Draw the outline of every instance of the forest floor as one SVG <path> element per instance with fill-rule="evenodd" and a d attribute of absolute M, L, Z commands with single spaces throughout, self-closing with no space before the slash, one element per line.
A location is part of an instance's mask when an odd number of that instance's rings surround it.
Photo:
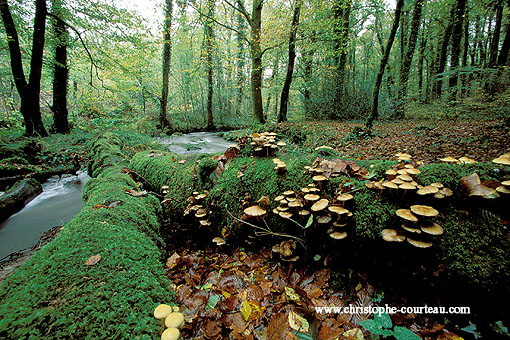
<path fill-rule="evenodd" d="M 489 161 L 508 151 L 510 147 L 510 127 L 506 126 L 499 120 L 442 120 L 438 121 L 423 120 L 419 121 L 401 121 L 389 123 L 381 122 L 374 125 L 371 137 L 364 134 L 362 124 L 354 122 L 321 121 L 301 123 L 290 122 L 279 125 L 276 130 L 286 132 L 292 136 L 303 132 L 307 135 L 305 145 L 311 147 L 322 145 L 327 145 L 335 148 L 342 152 L 345 158 L 354 159 L 389 159 L 399 152 L 406 152 L 425 162 L 436 162 L 440 159 L 449 156 L 456 158 L 466 156 L 479 161 Z"/>

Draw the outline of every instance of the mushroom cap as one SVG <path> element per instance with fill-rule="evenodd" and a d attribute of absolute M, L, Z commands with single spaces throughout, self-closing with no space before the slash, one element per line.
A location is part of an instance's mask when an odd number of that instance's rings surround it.
<path fill-rule="evenodd" d="M 211 222 L 207 220 L 200 220 L 199 223 L 200 221 L 200 225 L 205 226 L 210 226 L 211 224 Z"/>
<path fill-rule="evenodd" d="M 329 149 L 333 150 L 333 148 L 325 145 L 321 145 L 323 146 L 316 147 L 315 150 L 316 151 L 323 149 Z"/>
<path fill-rule="evenodd" d="M 434 198 L 441 199 L 445 198 L 445 194 L 444 196 L 443 194 L 439 192 L 435 194 L 434 193 Z"/>
<path fill-rule="evenodd" d="M 310 189 L 306 187 L 304 188 L 302 188 L 301 191 L 302 193 L 306 194 L 310 192 Z"/>
<path fill-rule="evenodd" d="M 291 190 L 288 190 L 284 192 L 283 195 L 286 196 L 291 196 L 295 194 L 295 191 Z"/>
<path fill-rule="evenodd" d="M 273 200 L 276 201 L 280 201 L 284 199 L 286 197 L 282 195 L 280 195 L 278 196 Z"/>
<path fill-rule="evenodd" d="M 331 217 L 327 215 L 322 215 L 324 216 L 321 216 L 317 218 L 317 222 L 320 224 L 326 224 L 330 222 L 331 222 L 332 218 Z"/>
<path fill-rule="evenodd" d="M 329 200 L 327 199 L 320 199 L 320 200 L 316 202 L 312 205 L 311 210 L 315 212 L 320 211 L 324 209 L 328 206 L 329 202 Z"/>
<path fill-rule="evenodd" d="M 265 196 L 261 196 L 261 198 L 256 202 L 259 203 L 261 205 L 266 207 L 270 205 L 270 201 L 269 197 L 264 195 Z"/>
<path fill-rule="evenodd" d="M 510 180 L 506 180 L 506 181 L 501 182 L 501 185 L 508 186 L 510 186 Z"/>
<path fill-rule="evenodd" d="M 432 246 L 432 244 L 431 242 L 421 241 L 423 240 L 418 240 L 408 237 L 407 240 L 409 243 L 415 247 L 420 248 L 428 248 Z"/>
<path fill-rule="evenodd" d="M 430 186 L 437 187 L 439 189 L 443 188 L 445 186 L 441 183 L 437 182 L 430 184 Z"/>
<path fill-rule="evenodd" d="M 431 235 L 438 236 L 443 234 L 444 232 L 444 230 L 439 224 L 435 223 L 425 223 L 420 225 L 420 229 L 425 233 Z"/>
<path fill-rule="evenodd" d="M 279 141 L 278 143 L 277 141 L 277 146 L 283 147 L 287 145 L 285 142 L 281 141 Z"/>
<path fill-rule="evenodd" d="M 459 163 L 464 164 L 473 164 L 478 163 L 475 160 L 465 156 L 459 158 Z"/>
<path fill-rule="evenodd" d="M 406 236 L 401 232 L 397 230 L 391 229 L 384 229 L 382 232 L 382 237 L 384 241 L 391 242 L 403 242 L 406 238 Z"/>
<path fill-rule="evenodd" d="M 311 213 L 307 210 L 303 210 L 305 209 L 301 210 L 300 209 L 299 214 L 301 216 L 307 216 Z"/>
<path fill-rule="evenodd" d="M 305 200 L 311 202 L 316 201 L 320 199 L 320 196 L 315 194 L 306 194 L 304 197 Z"/>
<path fill-rule="evenodd" d="M 383 186 L 387 188 L 394 189 L 398 189 L 398 185 L 394 183 L 389 181 L 386 181 L 382 183 Z"/>
<path fill-rule="evenodd" d="M 453 195 L 453 191 L 450 189 L 446 187 L 439 189 L 439 193 L 440 193 L 446 197 L 452 196 Z"/>
<path fill-rule="evenodd" d="M 417 222 L 418 220 L 418 218 L 413 214 L 411 210 L 407 209 L 399 209 L 396 211 L 396 215 L 406 220 L 413 222 Z"/>
<path fill-rule="evenodd" d="M 267 212 L 266 210 L 261 207 L 257 205 L 255 205 L 244 209 L 244 213 L 249 216 L 253 217 L 257 217 L 265 215 Z"/>
<path fill-rule="evenodd" d="M 409 182 L 406 182 L 404 183 L 400 185 L 399 184 L 399 189 L 410 190 L 414 190 L 417 188 L 414 185 Z"/>
<path fill-rule="evenodd" d="M 154 311 L 154 317 L 159 320 L 165 319 L 171 312 L 172 314 L 172 307 L 166 304 L 161 304 L 157 306 Z"/>
<path fill-rule="evenodd" d="M 291 218 L 293 214 L 290 212 L 284 211 L 280 211 L 279 213 L 279 217 L 280 215 L 283 218 L 287 218 L 285 219 Z"/>
<path fill-rule="evenodd" d="M 496 188 L 496 191 L 503 194 L 510 194 L 510 190 L 507 186 L 501 185 Z"/>
<path fill-rule="evenodd" d="M 165 319 L 165 326 L 168 328 L 177 328 L 175 329 L 181 328 L 184 324 L 184 319 L 183 314 L 182 314 L 178 312 L 171 312 Z"/>
<path fill-rule="evenodd" d="M 338 195 L 336 198 L 337 201 L 346 201 L 351 200 L 353 199 L 353 195 L 352 195 L 348 193 L 345 193 Z"/>
<path fill-rule="evenodd" d="M 493 162 L 497 164 L 508 165 L 510 165 L 510 157 L 503 155 L 497 158 L 492 161 Z"/>
<path fill-rule="evenodd" d="M 417 191 L 418 196 L 419 195 L 425 195 L 434 194 L 438 192 L 439 190 L 437 187 L 433 186 L 425 186 L 421 188 Z"/>
<path fill-rule="evenodd" d="M 429 206 L 421 205 L 414 205 L 410 207 L 412 212 L 415 214 L 422 216 L 431 217 L 437 216 L 439 213 L 437 210 Z"/>
<path fill-rule="evenodd" d="M 441 161 L 449 163 L 458 163 L 458 160 L 450 156 L 440 159 Z"/>
<path fill-rule="evenodd" d="M 339 206 L 332 205 L 328 207 L 328 209 L 329 211 L 337 214 L 338 215 L 348 214 L 349 212 L 350 211 L 344 208 Z"/>
<path fill-rule="evenodd" d="M 418 169 L 413 167 L 414 168 L 407 168 L 407 174 L 412 175 L 417 175 L 421 173 L 422 172 Z"/>
<path fill-rule="evenodd" d="M 317 175 L 312 178 L 314 182 L 315 181 L 318 182 L 326 181 L 328 179 L 324 176 L 322 175 Z"/>
<path fill-rule="evenodd" d="M 407 231 L 411 233 L 421 234 L 422 231 L 418 228 L 417 228 L 413 225 L 407 223 L 403 223 L 405 224 L 402 224 L 402 228 Z"/>
<path fill-rule="evenodd" d="M 217 245 L 219 246 L 222 245 L 226 244 L 226 241 L 222 238 L 218 237 L 214 237 L 212 241 Z"/>
<path fill-rule="evenodd" d="M 408 174 L 407 170 L 409 169 L 404 168 L 402 169 L 397 170 L 397 173 L 400 175 L 404 175 Z"/>
<path fill-rule="evenodd" d="M 335 221 L 334 223 L 333 221 L 333 226 L 339 228 L 343 228 L 347 226 L 349 224 L 345 223 L 341 222 L 342 221 Z"/>
<path fill-rule="evenodd" d="M 161 340 L 176 340 L 178 339 L 180 335 L 180 331 L 176 328 L 168 328 L 162 333 L 161 338 Z"/>
<path fill-rule="evenodd" d="M 198 218 L 202 218 L 206 216 L 207 214 L 207 210 L 202 208 L 203 209 L 199 209 L 195 214 L 195 217 Z"/>
<path fill-rule="evenodd" d="M 402 174 L 397 177 L 406 182 L 410 182 L 413 181 L 413 178 L 407 174 Z"/>
<path fill-rule="evenodd" d="M 299 208 L 303 207 L 303 205 L 299 200 L 296 200 L 289 202 L 288 205 L 290 208 Z"/>
<path fill-rule="evenodd" d="M 329 236 L 334 239 L 337 240 L 345 239 L 348 235 L 346 232 L 334 231 L 330 231 L 332 232 L 328 232 Z"/>
<path fill-rule="evenodd" d="M 400 178 L 396 177 L 398 178 L 395 178 L 389 182 L 396 184 L 396 185 L 400 185 L 406 182 Z"/>
<path fill-rule="evenodd" d="M 397 171 L 393 169 L 389 169 L 385 174 L 391 176 L 395 176 L 397 175 Z"/>

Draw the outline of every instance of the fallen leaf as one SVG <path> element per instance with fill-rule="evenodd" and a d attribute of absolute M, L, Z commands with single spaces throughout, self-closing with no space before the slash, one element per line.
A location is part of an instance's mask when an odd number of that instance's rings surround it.
<path fill-rule="evenodd" d="M 290 328 L 296 331 L 300 332 L 307 333 L 309 328 L 309 324 L 307 320 L 298 314 L 291 310 L 288 316 L 288 321 Z"/>
<path fill-rule="evenodd" d="M 171 255 L 172 256 L 168 258 L 166 262 L 166 266 L 168 269 L 172 269 L 177 263 L 177 261 L 181 258 L 179 257 L 181 256 L 176 253 L 175 253 Z"/>
<path fill-rule="evenodd" d="M 249 318 L 252 312 L 252 308 L 249 302 L 245 300 L 243 300 L 240 311 L 245 321 L 247 321 Z"/>
<path fill-rule="evenodd" d="M 101 259 L 101 255 L 97 254 L 88 258 L 86 262 L 85 261 L 85 265 L 90 266 L 97 264 Z"/>
<path fill-rule="evenodd" d="M 279 313 L 274 315 L 271 319 L 267 328 L 266 335 L 266 340 L 279 340 L 283 338 L 286 333 L 288 333 L 289 329 L 286 315 L 283 313 Z"/>

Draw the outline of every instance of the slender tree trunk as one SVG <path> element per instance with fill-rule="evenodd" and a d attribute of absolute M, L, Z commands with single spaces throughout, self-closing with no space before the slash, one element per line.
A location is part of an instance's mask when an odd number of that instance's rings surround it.
<path fill-rule="evenodd" d="M 336 69 L 337 69 L 335 88 L 334 105 L 334 117 L 339 118 L 343 116 L 344 110 L 342 109 L 345 92 L 345 70 L 347 62 L 347 57 L 348 47 L 350 10 L 352 4 L 352 0 L 337 0 L 333 9 L 334 18 L 336 23 L 335 28 L 335 33 L 336 37 L 335 42 Z"/>
<path fill-rule="evenodd" d="M 426 95 L 423 87 L 423 83 L 424 61 L 424 54 L 427 43 L 427 39 L 424 33 L 425 29 L 424 25 L 422 32 L 420 43 L 419 56 L 419 60 L 418 81 L 418 92 L 420 96 L 420 100 L 423 101 L 426 97 Z"/>
<path fill-rule="evenodd" d="M 207 130 L 212 131 L 214 130 L 213 112 L 212 108 L 213 92 L 213 46 L 214 39 L 213 26 L 213 19 L 214 13 L 215 0 L 208 0 L 207 4 L 208 6 L 208 17 L 210 17 L 206 19 L 206 46 L 208 78 L 208 87 L 207 110 Z"/>
<path fill-rule="evenodd" d="M 455 15 L 453 19 L 454 25 L 453 24 L 452 41 L 452 48 L 450 66 L 453 75 L 449 78 L 450 96 L 450 101 L 455 101 L 457 96 L 458 72 L 460 54 L 461 48 L 461 44 L 463 24 L 463 18 L 465 10 L 467 0 L 458 0 L 456 6 Z"/>
<path fill-rule="evenodd" d="M 389 58 L 390 53 L 395 37 L 399 24 L 401 12 L 405 0 L 398 0 L 395 11 L 395 16 L 393 24 L 387 44 L 385 48 L 385 52 L 383 58 L 382 58 L 373 93 L 373 100 L 372 111 L 366 122 L 366 127 L 368 131 L 371 131 L 374 120 L 378 118 L 378 111 L 379 93 L 382 80 L 385 68 Z"/>
<path fill-rule="evenodd" d="M 396 113 L 397 117 L 401 119 L 404 117 L 405 111 L 404 113 L 405 104 L 407 100 L 407 90 L 409 75 L 411 67 L 415 49 L 420 26 L 421 24 L 421 17 L 424 0 L 416 0 L 413 12 L 413 16 L 410 29 L 409 39 L 407 45 L 407 51 L 405 54 L 401 69 L 399 81 L 399 89 L 397 102 Z"/>
<path fill-rule="evenodd" d="M 54 68 L 53 91 L 53 103 L 52 107 L 54 119 L 54 123 L 52 128 L 54 132 L 64 134 L 69 133 L 69 129 L 67 103 L 68 83 L 67 50 L 69 36 L 66 28 L 64 10 L 62 0 L 52 0 L 52 6 L 53 14 L 57 17 L 53 19 L 53 26 L 55 38 L 55 55 Z"/>
<path fill-rule="evenodd" d="M 434 77 L 433 81 L 435 82 L 433 88 L 433 94 L 436 99 L 440 99 L 442 95 L 443 76 L 441 75 L 444 71 L 446 66 L 447 58 L 447 53 L 450 39 L 453 26 L 453 21 L 452 19 L 454 16 L 456 6 L 453 6 L 449 19 L 450 22 L 447 27 L 442 38 L 440 52 L 438 56 L 438 62 L 436 62 L 437 68 L 434 73 Z"/>
<path fill-rule="evenodd" d="M 280 122 L 287 121 L 287 112 L 289 93 L 293 75 L 295 59 L 296 55 L 295 48 L 295 43 L 297 31 L 299 23 L 300 12 L 303 0 L 297 0 L 295 6 L 293 17 L 291 25 L 291 29 L 289 39 L 289 54 L 287 70 L 286 78 L 284 84 L 281 95 L 280 109 L 277 121 Z"/>
<path fill-rule="evenodd" d="M 497 64 L 500 66 L 504 66 L 510 64 L 508 63 L 509 59 L 508 59 L 510 48 L 510 15 L 508 15 L 508 20 L 506 28 L 506 32 L 504 41 L 500 51 Z"/>
<path fill-rule="evenodd" d="M 244 67 L 244 45 L 243 41 L 242 36 L 245 30 L 245 22 L 241 14 L 242 13 L 237 13 L 236 18 L 237 28 L 238 32 L 236 32 L 237 52 L 237 90 L 238 90 L 237 94 L 236 107 L 237 115 L 240 116 L 240 112 L 242 105 L 244 81 L 245 80 Z M 245 2 L 242 0 L 238 0 L 242 3 Z"/>
<path fill-rule="evenodd" d="M 259 123 L 264 124 L 265 120 L 263 109 L 262 88 L 262 76 L 263 72 L 262 65 L 261 34 L 263 0 L 253 0 L 251 24 L 251 52 L 252 64 L 251 83 L 253 114 L 254 120 Z"/>
<path fill-rule="evenodd" d="M 171 56 L 171 46 L 172 48 L 171 37 L 172 16 L 173 8 L 173 0 L 165 0 L 165 12 L 164 35 L 163 58 L 163 68 L 162 91 L 162 95 L 160 101 L 160 113 L 159 122 L 161 130 L 165 130 L 165 128 L 171 128 L 170 122 L 167 117 L 167 110 L 169 87 L 169 79 Z"/>
<path fill-rule="evenodd" d="M 25 136 L 32 136 L 36 135 L 43 136 L 47 136 L 48 134 L 42 122 L 40 106 L 40 95 L 43 54 L 45 39 L 47 9 L 45 0 L 35 0 L 35 7 L 34 30 L 32 44 L 32 54 L 31 58 L 29 79 L 27 83 L 23 69 L 19 40 L 15 24 L 11 15 L 7 0 L 0 0 L 0 12 L 8 39 L 8 44 L 11 60 L 11 67 L 17 90 L 20 96 L 21 103 L 20 110 L 25 122 Z"/>
<path fill-rule="evenodd" d="M 468 10 L 466 10 L 466 14 L 464 17 L 464 37 L 463 50 L 462 54 L 461 61 L 462 68 L 466 69 L 467 67 L 468 62 L 469 44 L 469 19 Z M 461 96 L 463 97 L 466 95 L 468 86 L 468 76 L 469 75 L 465 74 L 461 77 Z"/>
<path fill-rule="evenodd" d="M 494 30 L 490 46 L 489 59 L 489 67 L 492 68 L 497 64 L 499 44 L 501 28 L 503 16 L 503 7 L 504 5 L 502 0 L 499 0 L 496 6 L 496 21 Z"/>
<path fill-rule="evenodd" d="M 304 87 L 303 91 L 304 103 L 305 117 L 311 117 L 311 93 L 310 86 L 312 82 L 313 66 L 313 59 L 315 51 L 313 47 L 315 40 L 316 33 L 314 30 L 311 32 L 310 43 L 310 47 L 306 48 L 305 52 L 303 53 L 304 75 Z"/>

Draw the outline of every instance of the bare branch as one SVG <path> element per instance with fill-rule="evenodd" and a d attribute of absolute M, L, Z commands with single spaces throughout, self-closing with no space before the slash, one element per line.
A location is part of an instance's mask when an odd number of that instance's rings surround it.
<path fill-rule="evenodd" d="M 242 2 L 241 1 L 237 1 L 237 3 L 239 7 L 237 7 L 229 1 L 227 0 L 222 0 L 235 10 L 242 14 L 251 26 L 251 18 L 249 14 L 246 10 Z"/>

